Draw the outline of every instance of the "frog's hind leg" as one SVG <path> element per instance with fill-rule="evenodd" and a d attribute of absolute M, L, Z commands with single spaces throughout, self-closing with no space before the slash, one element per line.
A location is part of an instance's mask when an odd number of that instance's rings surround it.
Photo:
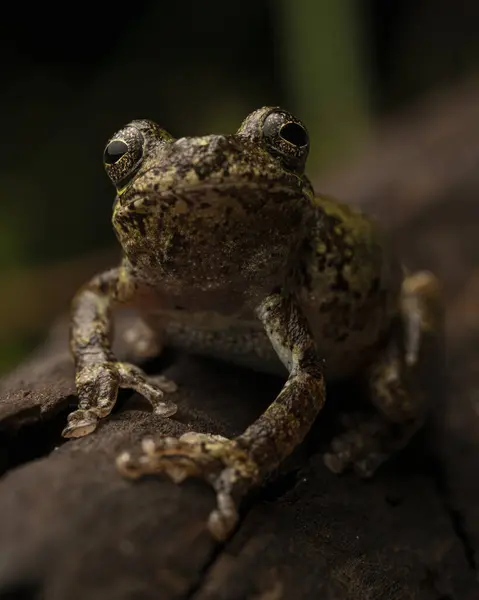
<path fill-rule="evenodd" d="M 139 361 L 156 358 L 160 356 L 165 346 L 166 337 L 164 333 L 156 330 L 140 315 L 136 315 L 126 320 L 126 326 L 121 333 L 122 340 L 128 355 L 128 359 L 135 363 Z M 177 384 L 163 375 L 148 375 L 146 378 L 147 382 L 151 383 L 165 393 L 169 393 L 176 392 L 178 388 Z M 140 389 L 136 390 L 142 393 Z"/>
<path fill-rule="evenodd" d="M 140 316 L 135 314 L 127 319 L 121 335 L 122 341 L 126 348 L 127 352 L 132 354 L 135 359 L 149 359 L 154 358 L 160 355 L 164 346 L 164 336 L 157 332 Z"/>
<path fill-rule="evenodd" d="M 376 410 L 373 415 L 350 416 L 346 425 L 348 430 L 333 440 L 330 452 L 325 455 L 325 464 L 331 470 L 338 473 L 352 466 L 360 476 L 371 476 L 388 457 L 404 447 L 423 424 L 435 389 L 431 382 L 436 381 L 441 377 L 437 370 L 441 368 L 443 331 L 443 310 L 438 280 L 430 272 L 419 272 L 406 277 L 402 286 L 400 301 L 400 319 L 392 334 L 391 339 L 379 358 L 371 367 L 368 378 L 370 398 Z"/>

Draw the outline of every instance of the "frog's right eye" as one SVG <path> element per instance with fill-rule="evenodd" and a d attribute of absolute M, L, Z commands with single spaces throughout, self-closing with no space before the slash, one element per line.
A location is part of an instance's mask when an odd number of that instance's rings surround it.
<path fill-rule="evenodd" d="M 137 172 L 143 158 L 144 136 L 136 127 L 128 126 L 116 134 L 110 139 L 105 148 L 103 157 L 104 165 L 108 175 L 119 192 L 126 185 Z"/>

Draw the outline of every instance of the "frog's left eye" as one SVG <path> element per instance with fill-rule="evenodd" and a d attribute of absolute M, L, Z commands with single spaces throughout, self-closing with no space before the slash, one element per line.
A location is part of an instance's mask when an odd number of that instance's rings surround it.
<path fill-rule="evenodd" d="M 104 165 L 108 175 L 118 190 L 122 190 L 139 169 L 143 156 L 144 138 L 142 134 L 136 127 L 128 126 L 117 133 L 110 139 L 105 148 L 103 157 Z"/>
<path fill-rule="evenodd" d="M 122 156 L 128 152 L 128 145 L 124 141 L 120 140 L 114 140 L 109 142 L 105 149 L 104 154 L 104 162 L 106 165 L 110 165 L 114 164 L 120 160 Z"/>
<path fill-rule="evenodd" d="M 270 152 L 280 157 L 286 167 L 294 171 L 303 172 L 309 149 L 309 137 L 306 127 L 296 118 L 286 111 L 280 109 L 276 109 L 269 112 L 264 119 L 262 126 L 262 130 L 263 138 Z"/>

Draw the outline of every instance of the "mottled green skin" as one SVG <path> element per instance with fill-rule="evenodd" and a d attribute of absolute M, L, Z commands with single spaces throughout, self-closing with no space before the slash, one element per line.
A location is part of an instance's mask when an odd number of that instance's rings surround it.
<path fill-rule="evenodd" d="M 64 436 L 86 435 L 112 410 L 119 387 L 132 387 L 150 399 L 156 413 L 170 416 L 176 409 L 161 393 L 172 384 L 149 381 L 139 368 L 116 361 L 110 349 L 112 311 L 118 304 L 137 306 L 150 328 L 166 343 L 259 369 L 289 373 L 285 386 L 270 408 L 235 441 L 196 434 L 177 440 L 146 441 L 141 458 L 119 457 L 119 468 L 130 477 L 150 472 L 165 472 L 178 481 L 189 475 L 205 477 L 218 491 L 218 508 L 210 519 L 210 529 L 219 538 L 227 536 L 237 519 L 235 502 L 284 459 L 305 436 L 325 400 L 324 379 L 362 374 L 368 379 L 377 415 L 336 439 L 325 463 L 335 472 L 354 465 L 362 474 L 371 474 L 390 453 L 404 445 L 423 420 L 425 399 L 415 383 L 424 339 L 435 336 L 441 320 L 437 283 L 431 274 L 422 273 L 407 277 L 376 226 L 367 217 L 329 198 L 315 196 L 304 171 L 309 146 L 305 125 L 288 113 L 278 108 L 263 108 L 249 115 L 236 134 L 174 139 L 151 121 L 134 121 L 111 139 L 105 153 L 106 169 L 117 189 L 112 221 L 123 251 L 121 266 L 94 278 L 74 299 L 71 344 L 76 363 L 79 409 L 70 415 Z M 391 423 L 400 424 L 401 436 L 389 437 Z"/>

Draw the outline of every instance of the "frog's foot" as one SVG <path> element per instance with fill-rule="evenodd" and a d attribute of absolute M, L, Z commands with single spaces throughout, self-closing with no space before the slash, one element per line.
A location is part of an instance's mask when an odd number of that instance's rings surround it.
<path fill-rule="evenodd" d="M 372 476 L 379 467 L 383 463 L 393 454 L 406 445 L 412 435 L 421 426 L 418 421 L 408 424 L 394 424 L 389 422 L 380 415 L 348 415 L 343 418 L 343 423 L 346 427 L 346 431 L 332 440 L 330 451 L 324 455 L 324 463 L 333 473 L 340 473 L 352 467 L 359 476 L 367 478 Z"/>
<path fill-rule="evenodd" d="M 163 347 L 159 334 L 156 332 L 140 318 L 136 318 L 123 333 L 122 337 L 124 341 L 138 359 L 144 359 L 153 358 L 160 355 Z"/>
<path fill-rule="evenodd" d="M 177 410 L 177 406 L 173 402 L 164 400 L 164 393 L 176 391 L 176 384 L 163 376 L 148 377 L 140 368 L 127 363 L 113 362 L 105 362 L 85 366 L 77 374 L 76 383 L 79 400 L 78 409 L 69 415 L 67 424 L 62 433 L 62 437 L 81 437 L 94 431 L 100 419 L 110 414 L 115 404 L 119 388 L 128 388 L 134 390 L 146 398 L 152 405 L 155 414 L 165 417 L 172 416 Z"/>
<path fill-rule="evenodd" d="M 177 439 L 168 437 L 155 441 L 150 438 L 143 440 L 139 457 L 126 452 L 117 457 L 117 467 L 124 476 L 133 479 L 152 474 L 165 474 L 176 484 L 191 476 L 203 479 L 215 489 L 217 500 L 217 507 L 210 515 L 208 521 L 209 530 L 216 539 L 221 540 L 227 539 L 238 522 L 237 504 L 242 496 L 254 485 L 258 477 L 258 470 L 256 465 L 241 448 L 236 441 L 219 436 L 189 432 Z"/>

